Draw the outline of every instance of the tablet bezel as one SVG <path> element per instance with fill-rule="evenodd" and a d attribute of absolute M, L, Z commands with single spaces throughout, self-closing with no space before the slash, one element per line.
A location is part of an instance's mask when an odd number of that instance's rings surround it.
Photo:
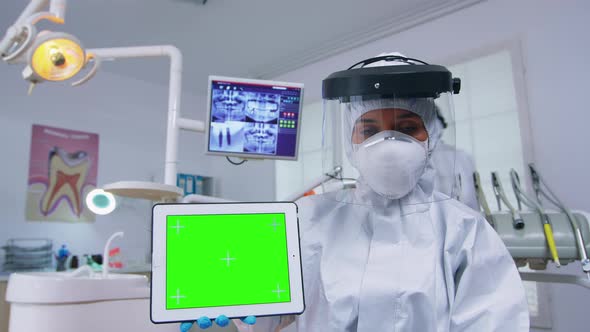
<path fill-rule="evenodd" d="M 150 300 L 150 318 L 153 323 L 166 323 L 191 321 L 203 316 L 214 318 L 222 314 L 232 318 L 251 315 L 258 316 L 265 316 L 302 313 L 304 309 L 304 299 L 297 213 L 297 205 L 292 202 L 262 202 L 258 203 L 217 203 L 195 204 L 155 204 L 152 210 L 152 274 Z M 291 302 L 263 304 L 225 306 L 166 310 L 166 215 L 200 215 L 223 214 L 254 214 L 256 213 L 284 213 L 286 229 Z"/>

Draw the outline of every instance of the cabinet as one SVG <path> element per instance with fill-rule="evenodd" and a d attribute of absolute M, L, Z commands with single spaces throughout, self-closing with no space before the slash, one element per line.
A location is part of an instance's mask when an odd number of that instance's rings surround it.
<path fill-rule="evenodd" d="M 6 295 L 7 281 L 4 281 L 0 280 L 0 332 L 8 332 L 9 309 L 9 306 L 5 299 L 6 299 Z"/>

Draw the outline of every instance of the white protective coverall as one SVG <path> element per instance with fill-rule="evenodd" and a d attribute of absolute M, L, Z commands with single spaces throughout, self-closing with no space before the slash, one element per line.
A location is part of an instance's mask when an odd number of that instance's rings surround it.
<path fill-rule="evenodd" d="M 299 209 L 305 300 L 305 311 L 287 331 L 363 331 L 529 331 L 528 308 L 522 283 L 512 258 L 496 233 L 481 215 L 452 199 L 445 199 L 441 194 L 432 191 L 435 170 L 429 165 L 415 189 L 401 200 L 390 200 L 375 193 L 360 179 L 356 189 L 335 192 L 303 198 L 297 202 Z M 421 196 L 428 192 L 435 196 L 430 203 L 405 205 L 404 201 L 411 201 L 414 195 Z M 274 331 L 262 317 L 254 327 L 255 331 Z"/>
<path fill-rule="evenodd" d="M 481 214 L 433 189 L 436 173 L 430 158 L 417 183 L 409 193 L 399 199 L 390 199 L 376 193 L 363 178 L 362 170 L 356 188 L 307 197 L 298 200 L 305 302 L 305 310 L 286 331 L 317 332 L 463 331 L 529 331 L 528 307 L 522 282 L 512 258 L 497 234 Z M 430 156 L 441 135 L 434 123 L 434 114 L 407 109 L 421 116 L 429 136 L 428 151 Z M 279 318 L 260 318 L 254 327 L 254 331 L 276 331 Z M 382 104 L 374 107 L 352 108 L 353 119 Z M 348 147 L 347 152 L 349 159 L 352 148 Z"/>
<path fill-rule="evenodd" d="M 298 203 L 300 212 L 304 285 L 306 310 L 296 321 L 298 331 L 529 331 L 528 309 L 523 287 L 514 263 L 507 250 L 495 232 L 483 218 L 457 201 L 448 199 L 422 205 L 405 205 L 380 197 L 360 181 L 356 190 L 341 191 L 302 199 Z M 336 199 L 330 195 L 342 195 Z"/>

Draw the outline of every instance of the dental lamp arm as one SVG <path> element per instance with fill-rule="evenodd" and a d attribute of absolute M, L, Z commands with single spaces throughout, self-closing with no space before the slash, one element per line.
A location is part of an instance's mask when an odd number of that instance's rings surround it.
<path fill-rule="evenodd" d="M 65 17 L 67 5 L 67 0 L 51 0 L 50 7 L 50 12 L 52 13 L 63 21 L 65 21 Z"/>
<path fill-rule="evenodd" d="M 9 27 L 4 37 L 0 42 L 0 58 L 8 63 L 12 63 L 24 53 L 32 43 L 37 33 L 35 26 L 31 24 L 26 24 L 19 26 L 13 26 Z M 20 44 L 10 53 L 6 53 L 15 47 L 15 42 Z"/>
<path fill-rule="evenodd" d="M 63 24 L 64 22 L 67 4 L 67 0 L 32 0 L 19 17 L 16 21 L 14 25 L 22 24 L 26 22 L 30 22 L 32 18 L 37 15 L 41 15 L 46 16 L 46 19 L 58 24 Z M 49 12 L 40 12 L 49 5 Z"/>
<path fill-rule="evenodd" d="M 16 21 L 15 24 L 16 25 L 23 23 L 27 20 L 33 15 L 39 12 L 43 9 L 47 7 L 49 0 L 31 0 L 31 1 L 23 11 Z"/>
<path fill-rule="evenodd" d="M 103 61 L 108 60 L 126 58 L 159 57 L 170 57 L 170 78 L 168 108 L 168 114 L 166 144 L 165 171 L 164 184 L 175 186 L 178 160 L 178 138 L 180 129 L 187 129 L 201 132 L 205 130 L 205 125 L 200 121 L 185 119 L 180 116 L 180 110 L 183 58 L 181 53 L 176 47 L 169 45 L 161 45 L 157 46 L 131 47 L 87 49 L 87 52 L 101 58 Z"/>
<path fill-rule="evenodd" d="M 85 63 L 86 66 L 91 60 L 95 62 L 92 68 L 86 75 L 86 76 L 79 80 L 73 83 L 72 82 L 72 86 L 79 86 L 85 83 L 95 76 L 101 64 L 101 59 L 94 54 L 92 53 L 87 53 Z"/>
<path fill-rule="evenodd" d="M 8 28 L 6 33 L 2 40 L 0 40 L 0 56 L 3 58 L 7 56 L 6 52 L 7 52 L 12 48 L 15 43 L 20 42 L 24 45 L 28 45 L 36 35 L 36 31 L 33 26 L 41 20 L 45 19 L 57 24 L 63 24 L 64 22 L 67 0 L 51 0 L 50 7 L 48 12 L 42 12 L 42 10 L 47 7 L 49 0 L 32 0 L 23 11 L 14 24 Z M 28 31 L 26 39 L 24 41 L 22 35 L 25 29 L 29 30 Z"/>
<path fill-rule="evenodd" d="M 14 41 L 14 39 L 18 36 L 18 32 L 19 32 L 14 26 L 10 26 L 12 27 L 9 27 L 4 36 L 2 40 L 0 40 L 0 57 L 4 57 L 9 48 L 13 45 Z"/>

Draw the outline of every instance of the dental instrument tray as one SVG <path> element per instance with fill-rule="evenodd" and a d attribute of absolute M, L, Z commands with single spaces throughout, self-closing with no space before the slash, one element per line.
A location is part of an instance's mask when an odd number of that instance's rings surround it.
<path fill-rule="evenodd" d="M 545 262 L 552 259 L 552 256 L 546 242 L 544 230 L 544 224 L 540 214 L 532 211 L 519 212 L 526 226 L 521 229 L 516 229 L 513 225 L 513 218 L 509 212 L 494 212 L 492 215 L 494 228 L 506 246 L 512 256 L 517 262 L 527 260 L 534 262 Z M 575 235 L 568 217 L 565 213 L 551 212 L 547 211 L 547 216 L 550 220 L 553 226 L 553 234 L 557 250 L 563 263 L 574 261 L 579 259 L 579 255 Z M 582 212 L 574 212 L 573 215 L 577 220 L 580 226 L 581 234 L 586 241 L 586 250 L 590 252 L 590 231 L 588 215 Z"/>
<path fill-rule="evenodd" d="M 264 203 L 156 204 L 152 213 L 152 259 L 151 320 L 155 323 L 191 321 L 203 316 L 214 318 L 222 314 L 232 318 L 252 315 L 263 316 L 303 313 L 304 307 L 297 210 L 297 206 L 291 202 L 270 202 Z"/>

